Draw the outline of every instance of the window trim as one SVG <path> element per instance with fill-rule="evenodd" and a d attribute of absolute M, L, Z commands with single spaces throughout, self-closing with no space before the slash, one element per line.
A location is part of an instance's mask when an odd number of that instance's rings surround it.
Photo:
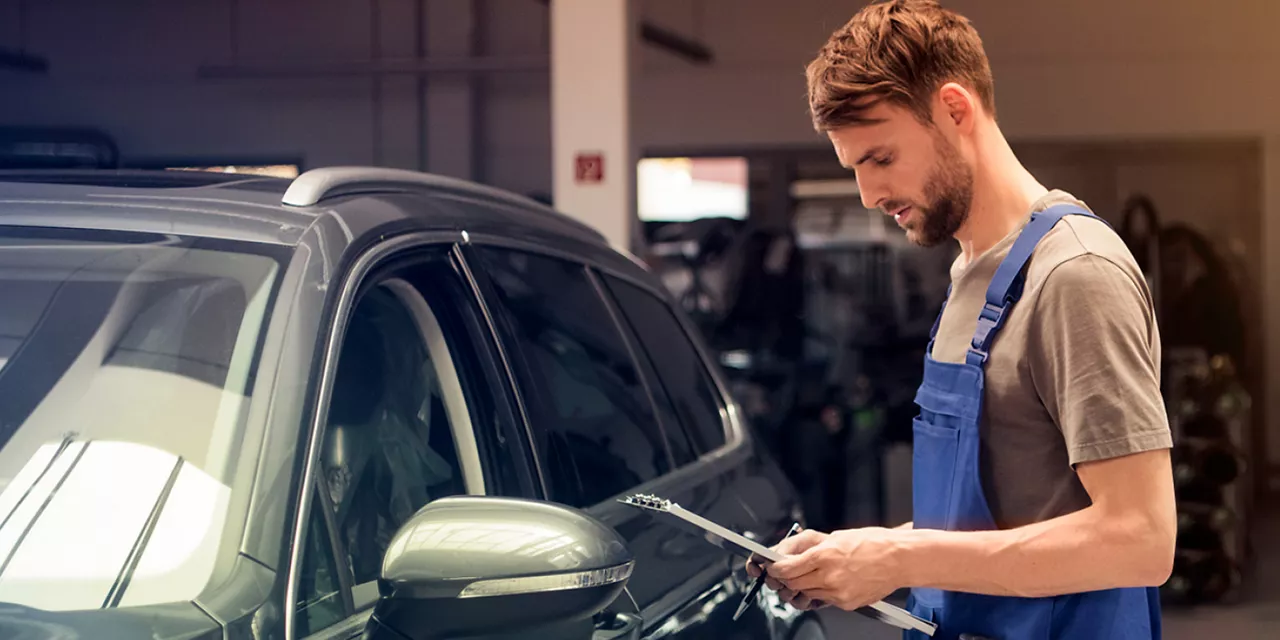
<path fill-rule="evenodd" d="M 376 286 L 388 288 L 406 308 L 412 316 L 420 337 L 431 361 L 441 388 L 442 401 L 449 419 L 449 426 L 463 476 L 464 485 L 468 495 L 486 495 L 487 491 L 476 435 L 462 387 L 460 376 L 438 318 L 418 289 L 403 278 L 393 275 L 378 282 Z"/>
<path fill-rule="evenodd" d="M 489 305 L 486 293 L 491 293 L 492 284 L 486 278 L 483 282 L 477 278 L 471 267 L 472 252 L 463 247 L 470 244 L 470 236 L 463 232 L 464 243 L 453 245 L 452 253 L 459 266 L 460 271 L 478 306 L 484 323 L 484 327 L 492 338 L 499 364 L 503 368 L 501 374 L 506 380 L 511 391 L 517 418 L 523 428 L 526 446 L 522 448 L 528 455 L 539 495 L 530 497 L 545 500 L 549 493 L 546 477 L 537 449 L 527 405 L 521 393 L 512 358 L 502 340 L 496 317 Z"/>
<path fill-rule="evenodd" d="M 319 371 L 318 391 L 309 400 L 311 415 L 303 436 L 307 442 L 296 497 L 298 506 L 293 515 L 294 521 L 290 536 L 290 552 L 285 589 L 284 636 L 289 639 L 297 638 L 296 605 L 304 541 L 316 490 L 315 471 L 336 374 L 336 362 L 358 293 L 372 271 L 388 260 L 396 258 L 404 251 L 444 245 L 454 246 L 465 238 L 463 233 L 433 231 L 409 233 L 389 239 L 371 247 L 360 254 L 343 278 L 333 310 L 324 320 L 330 324 L 320 331 L 324 341 L 318 362 L 313 362 L 313 371 Z"/>

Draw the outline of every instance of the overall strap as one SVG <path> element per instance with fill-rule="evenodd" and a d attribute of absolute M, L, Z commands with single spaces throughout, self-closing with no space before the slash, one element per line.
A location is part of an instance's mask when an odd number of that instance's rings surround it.
<path fill-rule="evenodd" d="M 1035 212 L 996 271 L 987 289 L 985 303 L 980 313 L 977 326 L 966 361 L 970 365 L 981 366 L 985 364 L 996 335 L 1002 327 L 1009 311 L 1021 297 L 1025 276 L 1025 268 L 1040 240 L 1066 215 L 1084 215 L 1097 218 L 1087 210 L 1075 205 L 1064 204 L 1050 207 L 1042 211 Z"/>

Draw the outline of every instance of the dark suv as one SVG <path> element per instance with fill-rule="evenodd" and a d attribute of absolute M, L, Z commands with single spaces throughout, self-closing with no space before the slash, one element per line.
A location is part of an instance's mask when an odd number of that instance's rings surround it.
<path fill-rule="evenodd" d="M 656 278 L 589 228 L 527 199 L 473 184 L 411 172 L 359 167 L 311 170 L 293 181 L 186 172 L 0 172 L 0 638 L 434 638 L 438 637 L 818 639 L 824 636 L 817 618 L 784 605 L 767 588 L 739 621 L 730 619 L 749 583 L 739 559 L 616 500 L 633 492 L 658 495 L 771 544 L 800 516 L 794 491 L 754 445 L 713 363 Z"/>

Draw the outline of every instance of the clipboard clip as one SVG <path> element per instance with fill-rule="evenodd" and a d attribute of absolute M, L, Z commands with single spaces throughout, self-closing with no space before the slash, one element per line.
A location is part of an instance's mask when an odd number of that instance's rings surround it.
<path fill-rule="evenodd" d="M 660 498 L 656 496 L 645 494 L 634 494 L 618 500 L 621 502 L 629 505 L 648 509 L 656 511 L 669 512 L 673 504 L 670 500 Z"/>

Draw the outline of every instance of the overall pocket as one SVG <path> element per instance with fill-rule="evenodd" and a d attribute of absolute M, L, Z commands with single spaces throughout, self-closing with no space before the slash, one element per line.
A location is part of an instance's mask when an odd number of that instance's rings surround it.
<path fill-rule="evenodd" d="M 918 417 L 913 420 L 913 454 L 912 483 L 913 527 L 919 529 L 945 529 L 949 519 L 955 480 L 956 458 L 959 448 L 959 430 L 933 424 Z"/>

